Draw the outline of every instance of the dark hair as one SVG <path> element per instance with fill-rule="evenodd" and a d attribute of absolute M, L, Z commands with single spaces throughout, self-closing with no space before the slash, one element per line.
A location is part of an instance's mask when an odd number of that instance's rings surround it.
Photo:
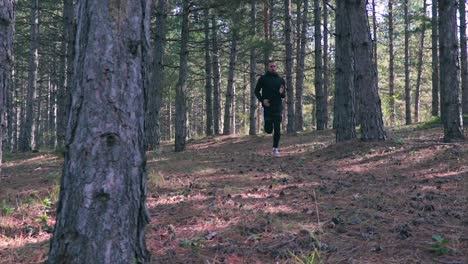
<path fill-rule="evenodd" d="M 267 62 L 267 64 L 274 63 L 276 63 L 276 61 L 271 59 L 270 58 Z"/>

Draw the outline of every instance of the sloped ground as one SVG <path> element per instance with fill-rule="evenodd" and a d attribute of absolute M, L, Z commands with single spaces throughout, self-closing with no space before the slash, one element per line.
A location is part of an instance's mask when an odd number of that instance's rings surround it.
<path fill-rule="evenodd" d="M 184 153 L 172 153 L 172 146 L 164 146 L 161 154 L 148 153 L 149 189 L 148 205 L 152 220 L 147 230 L 147 245 L 153 256 L 153 263 L 307 263 L 315 257 L 315 263 L 465 263 L 468 256 L 468 219 L 466 215 L 468 188 L 468 141 L 453 143 L 441 143 L 442 132 L 440 128 L 420 130 L 411 128 L 392 132 L 387 142 L 365 143 L 357 141 L 335 144 L 332 131 L 308 132 L 294 136 L 284 135 L 281 142 L 282 154 L 278 157 L 271 157 L 271 136 L 235 137 L 225 136 L 191 142 Z M 62 160 L 50 154 L 37 156 L 6 162 L 0 185 L 0 198 L 6 201 L 0 220 L 0 263 L 36 263 L 45 261 L 54 215 L 45 198 L 56 199 L 56 183 Z M 34 202 L 26 203 L 28 198 Z"/>

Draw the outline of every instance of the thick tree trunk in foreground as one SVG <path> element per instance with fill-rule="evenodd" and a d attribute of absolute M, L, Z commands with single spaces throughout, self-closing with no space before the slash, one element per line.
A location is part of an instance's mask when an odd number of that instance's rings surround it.
<path fill-rule="evenodd" d="M 366 0 L 348 0 L 348 10 L 350 17 L 352 33 L 352 38 L 354 55 L 355 75 L 355 88 L 359 90 L 360 97 L 359 100 L 359 113 L 361 125 L 361 139 L 365 141 L 385 140 L 386 136 L 384 131 L 381 107 L 381 101 L 378 92 L 377 69 L 376 65 L 373 61 L 373 48 L 372 41 L 370 37 L 370 30 L 366 10 Z"/>
<path fill-rule="evenodd" d="M 0 10 L 0 77 L 0 172 L 1 174 L 3 151 L 3 141 L 6 130 L 6 122 L 5 118 L 6 110 L 7 94 L 12 82 L 11 78 L 11 71 L 13 56 L 12 45 L 14 32 L 15 10 L 15 0 L 0 0 L 0 6 L 2 7 Z"/>
<path fill-rule="evenodd" d="M 439 27 L 440 33 L 439 37 L 440 53 L 440 78 L 441 100 L 441 114 L 444 126 L 444 140 L 449 141 L 456 139 L 461 139 L 464 137 L 463 132 L 463 124 L 461 104 L 461 95 L 459 78 L 458 57 L 457 19 L 457 0 L 439 0 Z"/>
<path fill-rule="evenodd" d="M 144 137 L 144 91 L 146 82 L 145 67 L 149 43 L 149 0 L 140 0 L 137 5 L 134 0 L 120 1 L 117 7 L 114 2 L 100 1 L 82 1 L 78 2 L 77 52 L 73 82 L 72 103 L 66 141 L 66 150 L 55 231 L 51 242 L 48 263 L 109 263 L 143 263 L 150 260 L 145 244 L 144 228 L 150 220 L 146 208 L 146 163 Z"/>
<path fill-rule="evenodd" d="M 335 69 L 336 73 L 335 84 L 336 89 L 335 94 L 335 112 L 336 140 L 337 142 L 349 140 L 356 138 L 355 127 L 355 110 L 354 103 L 355 99 L 354 84 L 353 56 L 351 44 L 351 28 L 348 11 L 346 7 L 345 1 L 337 1 L 336 8 L 336 62 Z"/>

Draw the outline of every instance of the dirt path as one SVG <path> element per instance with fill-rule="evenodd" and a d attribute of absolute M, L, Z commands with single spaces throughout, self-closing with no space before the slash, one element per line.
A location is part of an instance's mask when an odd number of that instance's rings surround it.
<path fill-rule="evenodd" d="M 331 131 L 306 133 L 295 136 L 283 136 L 281 146 L 282 154 L 278 157 L 271 157 L 271 140 L 270 136 L 248 137 L 221 137 L 191 142 L 187 151 L 173 154 L 171 146 L 166 146 L 160 155 L 148 154 L 149 189 L 148 205 L 152 220 L 147 232 L 147 245 L 153 256 L 153 263 L 296 263 L 307 262 L 315 254 L 317 263 L 465 263 L 468 256 L 468 224 L 466 213 L 468 186 L 468 142 L 441 144 L 441 130 L 437 128 L 425 130 L 410 130 L 391 133 L 392 141 L 373 143 L 350 142 L 335 144 Z M 21 232 L 27 245 L 12 246 L 11 237 L 6 234 L 6 228 L 0 225 L 0 260 L 24 256 L 23 250 L 42 260 L 46 258 L 48 233 L 43 230 L 28 238 Z M 1 186 L 0 197 L 11 197 L 15 192 L 27 194 L 26 189 L 10 188 L 23 178 L 12 175 L 8 184 Z M 35 175 L 36 189 L 47 188 L 51 182 L 41 182 L 42 176 Z M 54 159 L 43 162 L 41 166 L 54 174 Z M 9 172 L 26 170 L 10 164 Z M 30 171 L 34 171 L 34 164 L 29 164 Z"/>

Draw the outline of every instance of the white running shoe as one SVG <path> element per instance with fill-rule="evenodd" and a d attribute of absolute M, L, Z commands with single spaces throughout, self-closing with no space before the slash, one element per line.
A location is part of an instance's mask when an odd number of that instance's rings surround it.
<path fill-rule="evenodd" d="M 280 154 L 279 149 L 277 148 L 273 148 L 272 152 L 274 156 L 279 156 Z"/>

